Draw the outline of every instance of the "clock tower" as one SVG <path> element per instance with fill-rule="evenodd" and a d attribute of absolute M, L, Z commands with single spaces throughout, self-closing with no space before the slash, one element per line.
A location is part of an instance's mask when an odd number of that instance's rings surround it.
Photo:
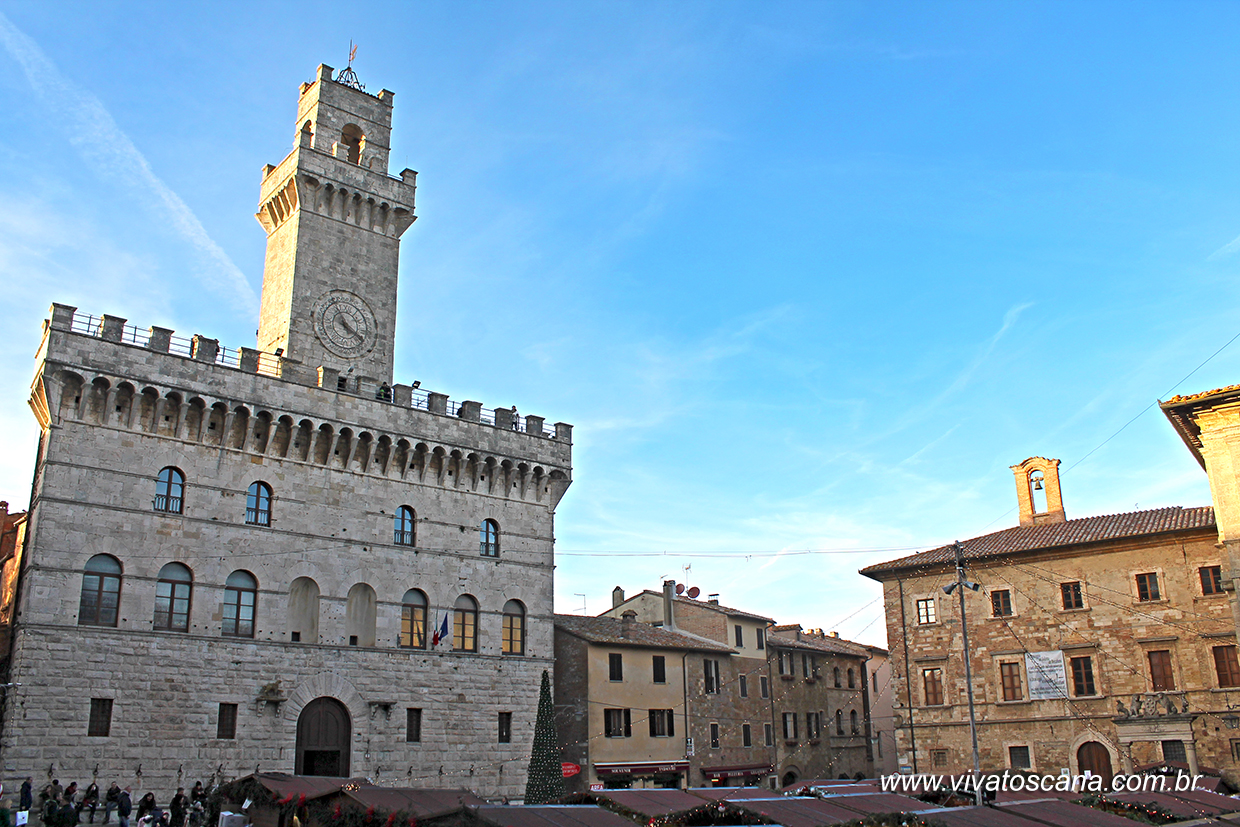
<path fill-rule="evenodd" d="M 350 68 L 333 75 L 332 67 L 320 65 L 315 80 L 300 87 L 295 147 L 281 163 L 264 167 L 258 219 L 268 233 L 258 343 L 259 351 L 276 352 L 305 371 L 322 367 L 338 371 L 342 382 L 351 390 L 392 383 L 400 235 L 414 222 L 415 171 L 405 169 L 398 178 L 388 175 L 393 92 L 382 90 L 376 96 L 366 92 Z"/>

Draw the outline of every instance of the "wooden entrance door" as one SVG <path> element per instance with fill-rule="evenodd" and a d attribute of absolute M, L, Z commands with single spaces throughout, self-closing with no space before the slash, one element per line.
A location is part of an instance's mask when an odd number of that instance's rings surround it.
<path fill-rule="evenodd" d="M 1113 776 L 1113 771 L 1109 752 L 1100 742 L 1090 741 L 1081 745 L 1077 752 L 1078 766 L 1078 772 L 1083 775 L 1087 770 L 1094 774 L 1102 777 L 1105 789 L 1109 791 Z"/>
<path fill-rule="evenodd" d="M 298 720 L 296 750 L 296 775 L 348 777 L 350 764 L 351 719 L 347 710 L 340 702 L 332 698 L 322 697 L 312 701 L 305 706 Z"/>

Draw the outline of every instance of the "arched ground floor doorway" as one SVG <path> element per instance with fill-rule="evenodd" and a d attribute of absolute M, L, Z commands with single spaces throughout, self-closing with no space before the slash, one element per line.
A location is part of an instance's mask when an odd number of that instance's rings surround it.
<path fill-rule="evenodd" d="M 305 705 L 298 719 L 296 746 L 296 775 L 348 777 L 350 768 L 351 718 L 345 706 L 334 698 L 320 697 Z"/>
<path fill-rule="evenodd" d="M 1083 774 L 1087 771 L 1102 778 L 1104 787 L 1109 791 L 1113 776 L 1113 769 L 1109 752 L 1104 745 L 1096 741 L 1087 741 L 1078 748 L 1077 755 L 1078 773 Z"/>

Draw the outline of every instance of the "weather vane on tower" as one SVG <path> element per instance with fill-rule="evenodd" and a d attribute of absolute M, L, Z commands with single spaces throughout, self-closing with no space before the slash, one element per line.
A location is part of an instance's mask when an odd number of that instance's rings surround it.
<path fill-rule="evenodd" d="M 350 40 L 350 48 L 347 66 L 337 74 L 336 82 L 356 89 L 360 91 L 365 91 L 365 87 L 360 81 L 356 74 L 352 69 L 352 64 L 355 58 L 358 47 Z"/>

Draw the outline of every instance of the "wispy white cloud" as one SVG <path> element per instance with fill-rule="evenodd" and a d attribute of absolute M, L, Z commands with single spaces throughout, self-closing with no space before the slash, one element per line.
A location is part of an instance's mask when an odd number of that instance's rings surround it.
<path fill-rule="evenodd" d="M 1240 250 L 1240 237 L 1237 237 L 1208 256 L 1206 261 L 1214 261 L 1231 255 Z"/>
<path fill-rule="evenodd" d="M 212 287 L 231 302 L 238 311 L 253 314 L 258 304 L 257 296 L 243 274 L 221 247 L 214 241 L 186 203 L 152 171 L 148 162 L 98 98 L 69 81 L 31 38 L 15 27 L 4 14 L 0 12 L 0 41 L 9 55 L 20 65 L 32 89 L 57 117 L 69 140 L 96 170 L 129 186 L 144 189 L 155 196 L 162 216 L 166 217 L 172 228 L 198 251 L 205 276 Z"/>

